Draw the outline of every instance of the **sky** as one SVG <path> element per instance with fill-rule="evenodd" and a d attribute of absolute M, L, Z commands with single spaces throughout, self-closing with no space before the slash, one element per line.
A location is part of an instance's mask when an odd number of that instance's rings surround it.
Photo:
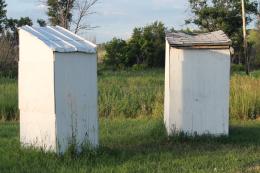
<path fill-rule="evenodd" d="M 173 27 L 176 29 L 180 29 L 184 27 L 184 20 L 190 16 L 190 12 L 188 6 L 188 0 L 101 0 L 91 9 L 97 13 L 88 18 L 87 22 L 93 26 L 99 26 L 96 29 L 89 31 L 88 30 L 84 37 L 92 38 L 96 38 L 98 44 L 99 43 L 105 42 L 110 40 L 114 37 L 125 39 L 127 39 L 131 36 L 133 28 L 137 27 L 141 27 L 151 23 L 157 20 L 162 22 L 168 27 Z M 39 2 L 39 0 L 6 0 L 8 13 L 6 14 L 10 18 L 17 18 L 27 16 L 31 18 L 36 23 L 37 19 L 40 18 L 47 19 L 46 11 L 46 7 Z"/>

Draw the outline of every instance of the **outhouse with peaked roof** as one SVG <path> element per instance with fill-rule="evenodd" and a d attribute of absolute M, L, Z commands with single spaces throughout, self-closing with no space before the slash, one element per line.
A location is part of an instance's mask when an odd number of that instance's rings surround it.
<path fill-rule="evenodd" d="M 47 151 L 53 151 L 59 153 L 64 153 L 70 145 L 75 145 L 79 151 L 82 145 L 88 145 L 94 147 L 98 145 L 98 126 L 97 103 L 97 64 L 96 45 L 59 26 L 53 27 L 35 27 L 25 26 L 19 29 L 19 100 L 20 122 L 20 140 L 22 145 L 42 148 Z"/>
<path fill-rule="evenodd" d="M 164 118 L 167 131 L 169 135 L 176 133 L 183 132 L 190 135 L 198 134 L 227 135 L 229 131 L 229 98 L 230 64 L 230 50 L 231 40 L 225 35 L 223 31 L 217 31 L 215 32 L 198 34 L 172 33 L 167 33 L 166 38 L 165 87 Z"/>

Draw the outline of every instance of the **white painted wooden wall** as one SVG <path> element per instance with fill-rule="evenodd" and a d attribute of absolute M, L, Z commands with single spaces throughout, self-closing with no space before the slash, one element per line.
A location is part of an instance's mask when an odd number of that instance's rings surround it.
<path fill-rule="evenodd" d="M 22 144 L 26 146 L 43 147 L 47 150 L 56 151 L 56 129 L 55 123 L 56 119 L 55 115 L 54 82 L 54 64 L 53 51 L 46 46 L 46 45 L 36 38 L 31 36 L 29 33 L 21 30 L 19 32 L 20 43 L 19 48 L 19 77 L 18 81 L 19 95 L 20 124 L 20 140 Z"/>
<path fill-rule="evenodd" d="M 165 106 L 164 119 L 168 134 L 171 135 L 175 133 L 182 132 L 192 135 L 196 134 L 200 135 L 204 134 L 223 135 L 221 134 L 227 135 L 229 131 L 229 92 L 230 70 L 230 53 L 229 49 L 179 49 L 171 47 L 166 42 L 165 94 Z"/>
<path fill-rule="evenodd" d="M 60 151 L 63 152 L 67 149 L 70 142 L 75 142 L 80 150 L 80 145 L 85 144 L 94 147 L 98 145 L 98 130 L 97 95 L 97 61 L 96 54 L 91 54 L 87 55 L 84 53 L 55 53 L 55 61 L 54 65 L 55 71 L 55 86 L 56 120 L 56 129 L 58 146 Z"/>
<path fill-rule="evenodd" d="M 47 151 L 52 151 L 63 154 L 74 139 L 79 151 L 82 144 L 86 144 L 93 147 L 98 146 L 98 126 L 97 103 L 97 61 L 96 54 L 80 53 L 76 52 L 68 53 L 61 53 L 55 52 L 40 40 L 23 30 L 19 30 L 20 39 L 19 66 L 19 99 L 20 121 L 20 140 L 23 146 L 41 148 Z"/>

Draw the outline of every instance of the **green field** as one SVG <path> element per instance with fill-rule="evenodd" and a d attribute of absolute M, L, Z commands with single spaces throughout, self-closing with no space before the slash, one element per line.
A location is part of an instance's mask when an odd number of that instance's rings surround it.
<path fill-rule="evenodd" d="M 99 71 L 99 104 L 100 126 L 100 147 L 95 151 L 90 151 L 86 149 L 79 155 L 69 151 L 63 156 L 59 156 L 41 151 L 21 148 L 19 142 L 19 118 L 17 106 L 17 81 L 14 79 L 0 78 L 0 118 L 2 123 L 0 123 L 0 173 L 11 172 L 86 172 L 205 172 L 260 172 L 260 121 L 258 121 L 260 113 L 260 83 L 259 72 L 255 72 L 250 76 L 246 76 L 242 73 L 233 74 L 231 78 L 230 109 L 230 133 L 229 137 L 224 137 L 214 138 L 209 136 L 195 137 L 179 136 L 167 137 L 163 123 L 164 72 L 162 69 L 151 69 L 153 70 L 135 71 L 130 70 L 113 72 L 111 71 Z M 5 122 L 8 120 L 16 120 L 11 122 Z"/>
<path fill-rule="evenodd" d="M 260 121 L 248 121 L 244 122 L 238 121 L 232 121 L 230 129 L 230 136 L 217 138 L 207 137 L 200 137 L 190 138 L 183 136 L 177 136 L 169 138 L 166 137 L 163 124 L 162 119 L 155 118 L 149 119 L 145 118 L 137 119 L 109 119 L 101 118 L 100 123 L 100 137 L 101 147 L 96 151 L 84 151 L 81 155 L 76 156 L 68 152 L 62 157 L 40 151 L 36 151 L 31 149 L 21 149 L 19 142 L 19 127 L 18 123 L 4 123 L 0 124 L 0 173 L 11 172 L 37 173 L 68 172 L 78 172 L 82 173 L 95 172 L 134 172 L 145 172 L 149 173 L 156 172 L 203 172 L 207 173 L 216 172 L 260 172 Z"/>
<path fill-rule="evenodd" d="M 19 115 L 18 114 L 18 95 L 17 80 L 13 79 L 5 78 L 1 78 L 0 76 L 0 121 L 11 120 L 13 120 L 18 119 Z"/>
<path fill-rule="evenodd" d="M 98 80 L 99 96 L 98 100 L 99 102 L 99 117 L 116 118 L 159 117 L 163 117 L 164 87 L 164 69 L 149 69 L 151 70 L 135 71 L 131 70 L 114 72 L 110 71 L 104 71 L 100 70 L 98 74 L 99 82 Z M 230 115 L 232 119 L 256 119 L 260 114 L 260 71 L 252 73 L 252 76 L 247 76 L 242 73 L 232 75 L 231 80 L 230 105 Z M 0 78 L 0 121 L 11 120 L 18 120 L 19 118 L 18 110 L 17 81 L 14 79 Z"/>

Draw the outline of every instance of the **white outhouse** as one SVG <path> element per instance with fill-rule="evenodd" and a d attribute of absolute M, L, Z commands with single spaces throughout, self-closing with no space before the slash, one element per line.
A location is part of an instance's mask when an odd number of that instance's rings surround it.
<path fill-rule="evenodd" d="M 189 35 L 184 33 L 169 33 L 166 37 L 166 47 L 165 88 L 164 119 L 167 131 L 169 135 L 181 132 L 190 135 L 198 134 L 197 135 L 207 134 L 216 135 L 228 135 L 229 131 L 229 98 L 230 64 L 230 48 L 231 42 L 229 38 L 225 35 L 223 31 L 218 31 L 209 33 Z"/>
<path fill-rule="evenodd" d="M 25 26 L 19 29 L 19 96 L 20 124 L 20 140 L 23 146 L 29 146 L 41 148 L 47 151 L 53 151 L 59 153 L 64 153 L 68 147 L 72 144 L 76 145 L 79 151 L 81 145 L 89 145 L 94 147 L 98 145 L 98 126 L 97 103 L 97 68 L 96 45 L 59 26 L 55 27 L 35 27 Z"/>

